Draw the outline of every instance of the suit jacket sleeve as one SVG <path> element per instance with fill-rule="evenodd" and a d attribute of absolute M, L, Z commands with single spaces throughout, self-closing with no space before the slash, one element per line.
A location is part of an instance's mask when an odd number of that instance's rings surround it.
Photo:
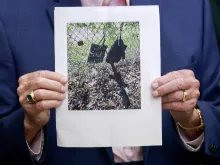
<path fill-rule="evenodd" d="M 201 95 L 199 100 L 198 105 L 201 110 L 205 125 L 204 136 L 204 151 L 206 156 L 215 158 L 220 157 L 220 148 L 219 150 L 220 144 L 220 58 L 215 34 L 212 20 L 210 6 L 208 1 L 204 0 L 203 20 L 203 30 L 204 32 L 202 38 L 203 42 L 202 47 L 202 52 L 201 57 L 198 62 L 197 68 L 195 69 L 197 78 L 200 80 L 200 89 Z"/>
<path fill-rule="evenodd" d="M 24 134 L 24 110 L 20 106 L 18 99 L 17 92 L 17 87 L 18 85 L 17 80 L 18 78 L 16 74 L 16 66 L 13 60 L 12 52 L 10 48 L 10 44 L 7 38 L 6 32 L 3 26 L 3 23 L 0 18 L 0 144 L 1 148 L 0 153 L 0 164 L 8 165 L 9 164 L 19 164 L 26 165 L 24 164 L 32 165 L 33 161 L 30 155 L 26 142 Z"/>

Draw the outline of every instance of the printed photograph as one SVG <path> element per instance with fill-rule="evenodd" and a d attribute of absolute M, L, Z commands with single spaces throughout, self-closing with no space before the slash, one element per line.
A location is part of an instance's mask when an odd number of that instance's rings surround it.
<path fill-rule="evenodd" d="M 68 70 L 68 109 L 71 110 L 141 110 L 141 81 L 140 58 L 140 33 L 139 22 L 98 22 L 96 23 L 67 23 L 67 36 Z"/>

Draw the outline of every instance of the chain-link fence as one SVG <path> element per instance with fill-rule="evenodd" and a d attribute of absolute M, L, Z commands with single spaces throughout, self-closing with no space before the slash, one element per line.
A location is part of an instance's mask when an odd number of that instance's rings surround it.
<path fill-rule="evenodd" d="M 74 110 L 99 110 L 108 109 L 106 110 L 115 109 L 140 109 L 141 102 L 140 93 L 140 39 L 139 22 L 109 22 L 105 23 L 71 23 L 67 24 L 68 62 L 69 88 L 69 109 Z M 125 49 L 124 57 L 120 57 L 116 54 L 115 58 L 120 59 L 116 62 L 115 60 L 113 65 L 105 62 L 108 57 L 108 53 L 115 43 L 119 42 L 120 37 L 124 45 Z M 130 101 L 129 108 L 124 105 L 122 90 L 119 89 L 125 89 Z M 100 53 L 100 50 L 97 54 L 91 53 L 97 47 L 93 48 L 94 45 L 104 45 L 106 49 Z M 120 82 L 117 83 L 116 72 L 118 71 L 123 81 L 124 87 L 120 87 Z M 98 48 L 103 48 L 103 46 L 99 46 Z M 113 70 L 115 66 L 115 73 Z"/>

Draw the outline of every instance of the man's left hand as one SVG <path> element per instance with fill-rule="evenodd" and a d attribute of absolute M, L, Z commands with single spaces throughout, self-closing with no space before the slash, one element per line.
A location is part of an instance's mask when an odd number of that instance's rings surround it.
<path fill-rule="evenodd" d="M 175 121 L 186 127 L 192 127 L 197 126 L 201 123 L 200 122 L 199 114 L 194 110 L 197 104 L 198 99 L 200 95 L 199 89 L 200 85 L 200 82 L 196 79 L 193 71 L 189 70 L 181 70 L 177 71 L 174 71 L 167 74 L 154 80 L 152 84 L 152 90 L 153 88 L 152 95 L 155 97 L 162 97 L 162 109 L 165 110 L 170 110 L 171 114 Z M 184 94 L 185 96 L 185 101 L 184 98 Z"/>

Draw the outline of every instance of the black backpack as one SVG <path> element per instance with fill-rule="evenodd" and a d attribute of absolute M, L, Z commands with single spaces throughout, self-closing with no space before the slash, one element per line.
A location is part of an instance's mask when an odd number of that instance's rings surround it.
<path fill-rule="evenodd" d="M 121 32 L 120 35 L 113 44 L 110 49 L 107 55 L 106 62 L 109 63 L 118 63 L 121 59 L 125 59 L 125 51 L 127 47 L 124 43 L 124 42 L 121 37 Z"/>
<path fill-rule="evenodd" d="M 105 44 L 104 46 L 105 42 L 105 33 L 103 37 L 98 44 L 94 44 L 94 43 L 91 44 L 89 56 L 87 62 L 92 63 L 90 62 L 95 63 L 101 63 L 103 62 L 103 58 L 104 58 L 107 47 Z M 101 43 L 102 41 L 102 45 Z"/>

